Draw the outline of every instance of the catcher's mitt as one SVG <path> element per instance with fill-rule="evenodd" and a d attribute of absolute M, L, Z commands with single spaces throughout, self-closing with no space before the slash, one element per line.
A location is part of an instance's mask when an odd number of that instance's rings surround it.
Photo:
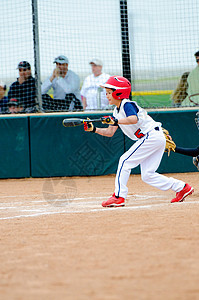
<path fill-rule="evenodd" d="M 175 142 L 174 142 L 169 134 L 168 130 L 167 130 L 163 128 L 162 129 L 166 140 L 165 151 L 166 152 L 168 153 L 168 157 L 170 155 L 170 151 L 176 152 L 175 151 L 176 146 Z"/>

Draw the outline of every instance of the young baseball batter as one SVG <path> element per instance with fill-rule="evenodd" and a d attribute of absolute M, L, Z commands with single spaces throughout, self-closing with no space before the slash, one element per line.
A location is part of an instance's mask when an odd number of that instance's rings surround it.
<path fill-rule="evenodd" d="M 126 78 L 119 76 L 111 76 L 108 80 L 102 87 L 106 89 L 106 94 L 110 105 L 114 105 L 116 106 L 113 112 L 113 117 L 109 116 L 103 117 L 102 124 L 108 124 L 109 128 L 97 128 L 89 121 L 84 124 L 84 130 L 87 131 L 96 133 L 103 136 L 112 137 L 118 128 L 118 125 L 126 136 L 127 135 L 130 139 L 137 141 L 130 147 L 130 149 L 122 155 L 119 161 L 115 182 L 115 193 L 107 200 L 102 203 L 102 207 L 124 206 L 128 191 L 127 184 L 131 170 L 139 165 L 141 169 L 141 176 L 143 181 L 162 190 L 167 190 L 171 189 L 176 192 L 176 197 L 170 201 L 173 202 L 178 202 L 183 201 L 185 197 L 193 193 L 194 189 L 188 184 L 180 180 L 164 176 L 156 172 L 157 169 L 161 161 L 165 148 L 166 140 L 162 131 L 161 123 L 155 121 L 149 116 L 145 110 L 138 106 L 136 102 L 128 100 L 131 90 L 131 84 Z"/>

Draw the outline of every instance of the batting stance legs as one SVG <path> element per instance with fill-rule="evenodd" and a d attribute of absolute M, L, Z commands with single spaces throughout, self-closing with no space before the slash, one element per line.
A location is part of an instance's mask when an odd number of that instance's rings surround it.
<path fill-rule="evenodd" d="M 160 164 L 165 148 L 165 144 L 166 142 L 163 134 L 161 128 L 156 128 L 151 131 L 145 136 L 138 141 L 125 153 L 120 158 L 116 177 L 115 184 L 115 195 L 119 197 L 126 198 L 128 191 L 127 184 L 131 170 L 139 165 L 141 169 L 141 177 L 144 182 L 161 190 L 166 190 L 171 189 L 176 192 L 181 191 L 186 184 L 182 181 L 178 180 L 171 177 L 167 177 L 156 172 Z"/>

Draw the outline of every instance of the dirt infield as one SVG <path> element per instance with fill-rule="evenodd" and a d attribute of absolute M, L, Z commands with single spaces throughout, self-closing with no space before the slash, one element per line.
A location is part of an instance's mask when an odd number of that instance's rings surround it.
<path fill-rule="evenodd" d="M 0 224 L 1 228 L 0 259 L 0 299 L 10 300 L 15 299 L 25 300 L 30 299 L 89 299 L 96 300 L 133 299 L 138 300 L 147 299 L 186 300 L 199 299 L 199 253 L 198 248 L 199 226 L 199 173 L 184 173 L 182 174 L 166 174 L 192 184 L 196 191 L 191 196 L 187 197 L 185 202 L 171 204 L 170 200 L 175 196 L 172 191 L 163 192 L 149 186 L 141 181 L 140 175 L 131 175 L 128 186 L 129 190 L 126 206 L 122 208 L 106 209 L 101 206 L 101 202 L 106 199 L 114 190 L 114 176 L 41 179 L 0 180 Z"/>

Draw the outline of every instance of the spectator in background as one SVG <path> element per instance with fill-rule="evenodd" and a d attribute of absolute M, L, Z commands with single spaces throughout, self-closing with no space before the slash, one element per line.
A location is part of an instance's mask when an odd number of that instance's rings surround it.
<path fill-rule="evenodd" d="M 197 65 L 190 73 L 187 79 L 188 85 L 187 93 L 188 93 L 187 97 L 185 99 L 182 103 L 182 106 L 192 106 L 199 105 L 199 95 L 197 96 L 191 97 L 191 100 L 189 96 L 199 93 L 199 51 L 198 51 L 194 54 L 196 61 Z"/>
<path fill-rule="evenodd" d="M 7 103 L 8 105 L 8 99 L 6 95 L 5 97 L 6 89 L 6 84 L 4 82 L 0 81 L 0 114 L 3 114 L 7 112 L 8 107 Z"/>
<path fill-rule="evenodd" d="M 20 103 L 19 99 L 15 98 L 11 98 L 9 102 L 8 103 L 8 113 L 13 114 L 21 113 L 25 113 L 23 105 Z"/>
<path fill-rule="evenodd" d="M 42 94 L 43 104 L 44 109 L 51 110 L 80 110 L 83 108 L 81 100 L 80 91 L 80 80 L 78 75 L 72 71 L 68 69 L 69 60 L 65 55 L 61 55 L 54 59 L 56 60 L 52 63 L 56 63 L 56 67 L 53 72 L 51 76 L 44 81 L 41 87 Z M 47 93 L 52 87 L 53 89 L 54 98 L 52 99 Z"/>
<path fill-rule="evenodd" d="M 104 84 L 109 78 L 111 76 L 102 72 L 103 64 L 99 59 L 94 59 L 89 62 L 91 66 L 92 70 L 92 74 L 86 77 L 83 83 L 81 91 L 82 100 L 84 109 L 89 110 L 104 109 L 108 108 L 109 104 L 108 99 L 107 99 L 105 90 L 100 87 L 101 84 Z"/>
<path fill-rule="evenodd" d="M 8 93 L 8 99 L 10 102 L 10 99 L 15 98 L 20 99 L 23 104 L 24 109 L 26 109 L 30 112 L 35 111 L 36 103 L 36 91 L 35 80 L 32 76 L 31 71 L 31 67 L 28 61 L 21 61 L 18 65 L 17 69 L 19 70 L 19 76 L 15 82 L 11 85 L 9 90 Z"/>
<path fill-rule="evenodd" d="M 173 92 L 171 96 L 171 98 L 173 101 L 173 105 L 177 107 L 181 106 L 182 101 L 186 98 L 188 94 L 187 95 L 187 91 L 188 85 L 187 80 L 189 73 L 190 72 L 185 72 L 181 77 L 176 88 Z"/>

